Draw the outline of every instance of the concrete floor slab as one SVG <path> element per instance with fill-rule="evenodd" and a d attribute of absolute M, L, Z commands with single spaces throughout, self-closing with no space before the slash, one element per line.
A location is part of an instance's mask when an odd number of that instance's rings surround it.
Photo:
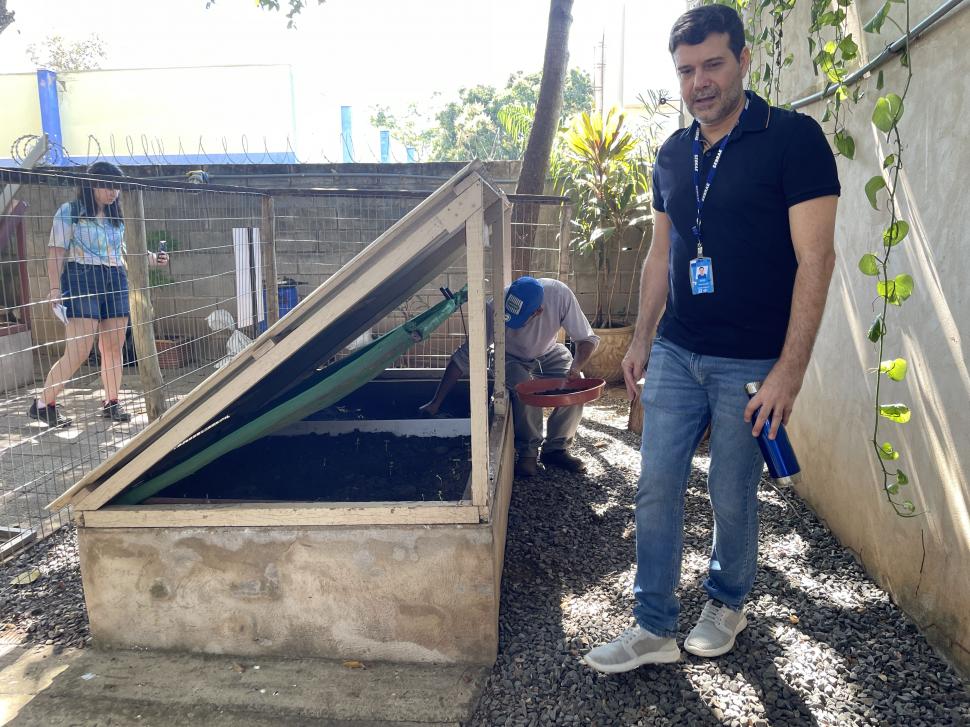
<path fill-rule="evenodd" d="M 363 668 L 351 668 L 340 662 L 306 659 L 264 659 L 256 660 L 155 652 L 68 650 L 55 654 L 52 647 L 8 647 L 5 654 L 0 646 L 0 725 L 59 727 L 76 726 L 204 724 L 208 727 L 248 725 L 272 727 L 310 725 L 336 727 L 366 727 L 370 725 L 421 726 L 457 726 L 469 719 L 490 670 L 479 667 L 366 663 Z"/>

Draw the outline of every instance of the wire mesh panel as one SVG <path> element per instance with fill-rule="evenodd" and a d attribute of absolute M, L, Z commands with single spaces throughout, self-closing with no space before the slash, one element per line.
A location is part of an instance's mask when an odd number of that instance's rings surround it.
<path fill-rule="evenodd" d="M 46 532 L 60 525 L 65 515 L 46 512 L 45 506 L 129 440 L 149 422 L 247 346 L 272 322 L 275 304 L 281 317 L 420 203 L 427 193 L 365 190 L 266 190 L 127 179 L 110 182 L 67 172 L 0 170 L 5 197 L 0 229 L 0 533 Z M 560 198 L 521 198 L 513 227 L 513 275 L 564 276 L 560 247 L 563 208 Z M 106 231 L 125 243 L 122 259 L 100 261 L 95 280 L 79 291 L 75 267 L 93 262 L 67 244 L 59 257 L 56 242 L 79 236 L 78 227 L 110 225 L 110 219 L 85 220 L 85 211 L 75 209 L 81 187 L 116 188 L 119 225 Z M 464 257 L 460 256 L 444 272 L 347 346 L 343 356 L 440 302 L 443 288 L 456 291 L 468 282 Z M 462 311 L 394 362 L 397 368 L 443 368 L 467 335 L 467 316 Z M 127 293 L 107 296 L 102 283 L 126 270 Z M 119 270 L 105 270 L 101 262 L 123 263 Z"/>
<path fill-rule="evenodd" d="M 62 523 L 62 514 L 46 512 L 45 505 L 124 444 L 156 415 L 190 390 L 258 332 L 266 317 L 262 298 L 264 260 L 272 256 L 260 241 L 261 194 L 99 179 L 63 173 L 0 171 L 5 203 L 0 219 L 0 531 L 0 548 L 18 532 L 46 532 Z M 116 190 L 117 200 L 93 217 L 85 206 L 82 188 Z"/>
<path fill-rule="evenodd" d="M 358 190 L 319 190 L 288 193 L 273 189 L 275 204 L 277 265 L 281 290 L 292 286 L 300 298 L 325 281 L 420 202 L 427 194 L 419 192 L 381 192 Z M 513 221 L 513 278 L 525 274 L 558 279 L 562 274 L 559 246 L 561 229 L 562 199 L 556 198 L 522 198 L 515 203 L 527 209 L 528 215 Z M 440 275 L 350 344 L 341 355 L 345 355 L 442 301 L 442 287 L 456 291 L 467 283 L 466 265 L 463 255 Z M 444 368 L 454 350 L 467 338 L 467 319 L 462 312 L 450 319 L 425 340 L 418 343 L 393 363 L 394 368 Z M 491 295 L 490 281 L 486 281 L 486 292 Z"/>

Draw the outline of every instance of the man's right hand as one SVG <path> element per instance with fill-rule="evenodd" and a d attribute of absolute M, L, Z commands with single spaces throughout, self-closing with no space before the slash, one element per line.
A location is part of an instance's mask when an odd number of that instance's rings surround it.
<path fill-rule="evenodd" d="M 624 357 L 621 365 L 629 401 L 633 401 L 638 395 L 636 384 L 642 376 L 649 357 L 649 344 L 640 343 L 634 340 Z"/>
<path fill-rule="evenodd" d="M 439 408 L 434 401 L 430 401 L 419 407 L 419 410 L 423 416 L 433 417 L 438 414 Z"/>

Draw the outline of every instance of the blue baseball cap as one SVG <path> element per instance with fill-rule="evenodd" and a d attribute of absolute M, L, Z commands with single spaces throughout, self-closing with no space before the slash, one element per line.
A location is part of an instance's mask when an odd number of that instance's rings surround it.
<path fill-rule="evenodd" d="M 510 286 L 505 297 L 505 322 L 507 327 L 513 329 L 521 329 L 541 305 L 543 300 L 543 287 L 534 277 L 524 276 L 514 281 Z"/>

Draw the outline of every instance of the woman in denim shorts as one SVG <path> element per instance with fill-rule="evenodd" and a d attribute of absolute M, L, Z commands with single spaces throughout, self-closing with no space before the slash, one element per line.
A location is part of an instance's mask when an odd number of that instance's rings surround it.
<path fill-rule="evenodd" d="M 72 422 L 59 411 L 56 399 L 90 353 L 94 340 L 98 338 L 101 364 L 100 373 L 105 395 L 101 408 L 101 416 L 116 422 L 127 422 L 131 418 L 118 401 L 122 364 L 122 353 L 129 317 L 128 284 L 125 263 L 124 224 L 118 182 L 125 175 L 116 165 L 103 161 L 92 164 L 86 171 L 95 178 L 82 180 L 76 199 L 61 206 L 55 214 L 50 238 L 47 268 L 51 291 L 49 301 L 66 315 L 65 350 L 45 379 L 43 397 L 34 401 L 27 415 L 53 426 L 69 426 Z M 166 253 L 150 253 L 152 265 L 166 265 L 168 261 Z"/>

